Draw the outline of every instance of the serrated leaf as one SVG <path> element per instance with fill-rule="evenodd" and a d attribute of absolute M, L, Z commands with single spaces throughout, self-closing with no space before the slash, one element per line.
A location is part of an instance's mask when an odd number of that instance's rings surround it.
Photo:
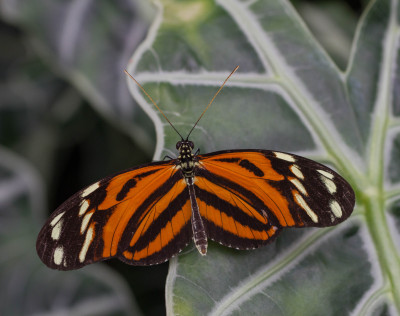
<path fill-rule="evenodd" d="M 398 205 L 400 198 L 398 162 L 399 108 L 399 25 L 400 5 L 397 0 L 372 0 L 358 23 L 350 60 L 346 71 L 340 70 L 310 32 L 289 2 L 284 0 L 252 1 L 227 0 L 189 1 L 166 0 L 158 2 L 158 13 L 146 39 L 134 54 L 128 69 L 158 103 L 184 137 L 227 75 L 236 65 L 240 67 L 193 132 L 191 138 L 202 152 L 238 148 L 277 149 L 299 153 L 333 166 L 351 183 L 357 193 L 357 205 L 353 216 L 345 223 L 329 229 L 286 230 L 275 243 L 256 251 L 240 252 L 212 244 L 205 259 L 192 247 L 171 262 L 166 288 L 167 313 L 183 315 L 240 315 L 247 314 L 290 315 L 340 315 L 344 314 L 393 315 L 400 313 L 400 270 Z M 155 158 L 174 154 L 174 145 L 179 138 L 134 84 L 130 83 L 131 93 L 156 124 L 157 142 Z"/>

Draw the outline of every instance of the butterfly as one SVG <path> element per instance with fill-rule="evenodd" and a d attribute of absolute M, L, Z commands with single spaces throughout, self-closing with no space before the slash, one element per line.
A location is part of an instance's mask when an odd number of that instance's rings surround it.
<path fill-rule="evenodd" d="M 254 249 L 273 241 L 284 227 L 325 227 L 339 224 L 351 216 L 355 203 L 355 195 L 349 183 L 333 170 L 315 161 L 289 153 L 269 150 L 227 150 L 204 154 L 193 152 L 195 146 L 189 138 L 191 132 L 232 74 L 237 68 L 229 75 L 194 125 L 187 137 L 183 138 L 147 93 L 134 78 L 127 73 L 138 85 L 181 137 L 175 146 L 179 153 L 178 158 L 146 164 L 117 173 L 92 184 L 78 192 L 62 204 L 49 218 L 39 233 L 36 246 L 39 257 L 50 268 L 62 270 L 77 269 L 91 263 L 115 257 L 130 265 L 150 265 L 162 263 L 176 255 L 192 241 L 201 255 L 206 255 L 209 239 L 226 246 L 238 249 Z"/>

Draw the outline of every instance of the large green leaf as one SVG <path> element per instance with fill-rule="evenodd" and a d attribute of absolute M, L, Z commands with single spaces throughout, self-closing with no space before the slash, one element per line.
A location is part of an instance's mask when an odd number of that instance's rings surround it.
<path fill-rule="evenodd" d="M 21 32 L 16 29 L 0 24 L 0 35 L 3 45 L 0 55 L 1 72 L 0 80 L 0 248 L 2 255 L 0 262 L 0 315 L 122 315 L 141 314 L 126 280 L 105 265 L 100 264 L 91 268 L 65 273 L 48 269 L 38 258 L 35 247 L 37 235 L 50 210 L 45 200 L 57 200 L 56 194 L 67 196 L 69 191 L 57 189 L 68 181 L 59 169 L 60 161 L 67 158 L 58 154 L 59 148 L 71 146 L 87 138 L 99 118 L 91 111 L 86 115 L 90 107 L 82 106 L 82 99 L 77 91 L 55 76 L 33 52 L 30 46 L 23 46 Z M 104 123 L 102 133 L 96 133 L 96 140 L 90 140 L 90 144 L 97 145 L 101 158 L 92 151 L 91 159 L 96 156 L 96 163 L 90 162 L 85 170 L 102 163 L 92 177 L 98 178 L 101 171 L 112 170 L 112 163 L 104 164 L 113 148 L 107 145 L 121 145 L 108 130 L 112 130 Z M 72 179 L 77 185 L 80 179 L 87 177 L 81 173 Z M 126 146 L 116 152 L 123 157 Z M 50 186 L 46 187 L 51 178 L 57 178 Z M 108 152 L 104 153 L 104 149 L 99 144 L 107 148 Z M 123 163 L 119 158 L 119 164 Z"/>
<path fill-rule="evenodd" d="M 36 254 L 35 243 L 38 231 L 45 218 L 44 187 L 38 175 L 29 163 L 17 155 L 0 146 L 0 214 L 1 218 L 0 233 L 0 250 L 2 254 L 0 261 L 0 310 L 2 315 L 29 315 L 33 314 L 48 315 L 62 314 L 69 315 L 124 315 L 141 314 L 125 282 L 117 274 L 107 267 L 100 265 L 85 269 L 63 273 L 49 270 L 40 260 Z"/>
<path fill-rule="evenodd" d="M 0 2 L 0 18 L 15 25 L 23 30 L 30 47 L 35 47 L 37 52 L 47 64 L 52 66 L 56 73 L 75 87 L 105 119 L 117 128 L 131 136 L 146 152 L 151 153 L 153 146 L 153 133 L 151 123 L 140 107 L 136 106 L 130 97 L 125 84 L 125 75 L 123 71 L 131 53 L 143 39 L 152 15 L 149 5 L 146 1 L 139 0 L 93 1 L 81 1 L 41 0 L 37 1 L 23 0 L 5 0 Z M 64 108 L 68 109 L 69 105 L 65 103 Z"/>
<path fill-rule="evenodd" d="M 184 137 L 220 85 L 236 64 L 241 66 L 190 136 L 202 152 L 236 148 L 262 148 L 295 152 L 323 162 L 337 169 L 354 187 L 357 197 L 356 210 L 351 218 L 337 227 L 324 229 L 288 229 L 272 244 L 256 251 L 240 252 L 211 243 L 205 259 L 192 247 L 171 261 L 166 290 L 167 311 L 171 314 L 188 315 L 252 314 L 281 315 L 333 315 L 354 314 L 383 315 L 400 313 L 399 205 L 400 201 L 399 168 L 400 140 L 400 84 L 399 27 L 400 5 L 398 0 L 372 0 L 359 22 L 347 71 L 339 69 L 310 32 L 288 0 L 247 1 L 231 0 L 186 1 L 164 0 L 157 3 L 158 13 L 146 39 L 135 53 L 128 69 L 160 105 Z M 156 158 L 174 154 L 174 145 L 179 138 L 131 81 L 129 87 L 136 100 L 154 121 L 157 133 Z"/>

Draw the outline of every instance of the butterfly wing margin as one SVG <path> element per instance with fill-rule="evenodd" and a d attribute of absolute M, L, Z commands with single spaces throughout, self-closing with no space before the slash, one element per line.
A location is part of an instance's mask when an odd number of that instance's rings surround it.
<path fill-rule="evenodd" d="M 198 179 L 197 192 L 200 203 L 215 200 L 218 195 L 224 195 L 223 200 L 228 203 L 228 207 L 221 202 L 213 202 L 221 216 L 226 218 L 225 223 L 233 222 L 251 222 L 257 217 L 259 223 L 252 226 L 264 225 L 264 232 L 271 232 L 264 235 L 264 240 L 253 241 L 255 246 L 264 244 L 276 236 L 282 227 L 289 226 L 301 227 L 308 226 L 324 227 L 335 225 L 343 221 L 352 213 L 355 202 L 354 192 L 349 184 L 337 173 L 323 165 L 309 159 L 295 155 L 281 152 L 259 150 L 233 151 L 217 152 L 198 156 L 199 166 L 196 176 Z M 232 244 L 236 248 L 247 249 L 246 245 L 251 243 L 251 238 L 245 242 L 241 240 L 234 240 L 238 233 L 230 234 L 232 224 L 228 225 L 214 219 L 206 221 L 210 237 L 226 245 Z M 241 201 L 242 206 L 232 203 L 234 199 Z M 248 216 L 249 208 L 254 215 Z M 206 213 L 202 213 L 203 217 L 210 217 Z M 243 218 L 239 221 L 239 213 Z M 265 223 L 261 218 L 266 218 Z"/>
<path fill-rule="evenodd" d="M 282 152 L 268 151 L 263 153 L 271 162 L 272 168 L 281 174 L 287 174 L 286 178 L 284 191 L 291 193 L 291 204 L 288 209 L 294 209 L 293 213 L 300 218 L 293 226 L 299 226 L 326 227 L 336 225 L 344 221 L 352 214 L 355 204 L 355 193 L 351 186 L 343 177 L 333 170 L 324 165 L 309 159 L 299 156 Z"/>
<path fill-rule="evenodd" d="M 48 266 L 53 269 L 66 270 L 76 269 L 93 262 L 113 257 L 117 257 L 124 262 L 135 265 L 144 265 L 160 263 L 168 259 L 179 251 L 190 242 L 191 236 L 190 223 L 190 211 L 186 202 L 189 198 L 179 171 L 175 166 L 176 162 L 172 160 L 167 162 L 153 163 L 126 170 L 97 182 L 78 192 L 61 205 L 50 217 L 40 232 L 37 241 L 36 247 L 40 258 Z M 172 207 L 165 207 L 168 197 L 170 202 L 174 201 Z M 135 252 L 140 252 L 141 256 L 132 256 Z M 172 236 L 170 227 L 176 231 Z M 165 229 L 166 225 L 171 220 L 169 227 Z M 165 246 L 159 249 L 160 243 Z"/>

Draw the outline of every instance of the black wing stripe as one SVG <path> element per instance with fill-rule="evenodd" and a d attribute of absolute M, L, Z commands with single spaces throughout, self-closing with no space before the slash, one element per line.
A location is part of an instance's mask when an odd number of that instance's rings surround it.
<path fill-rule="evenodd" d="M 223 213 L 230 217 L 234 217 L 235 220 L 241 224 L 257 230 L 260 229 L 260 222 L 253 217 L 251 217 L 244 213 L 241 208 L 231 204 L 227 201 L 219 198 L 217 195 L 206 190 L 204 190 L 195 185 L 196 197 L 207 205 L 219 210 L 221 214 Z"/>
<path fill-rule="evenodd" d="M 233 194 L 237 195 L 242 198 L 247 203 L 251 205 L 257 210 L 270 210 L 264 203 L 261 199 L 252 192 L 232 181 L 228 179 L 209 172 L 205 169 L 199 169 L 199 170 L 196 176 L 205 178 L 207 180 L 229 191 Z M 271 216 L 268 218 L 274 226 L 279 226 L 279 221 L 272 212 L 270 212 Z M 223 210 L 223 207 L 218 209 Z M 238 218 L 240 215 L 238 213 Z M 240 218 L 238 219 L 240 222 Z"/>
<path fill-rule="evenodd" d="M 177 182 L 182 180 L 182 177 L 178 171 L 173 176 L 159 186 L 143 201 L 143 203 L 138 206 L 137 209 L 129 221 L 127 227 L 129 227 L 136 230 L 138 223 L 140 223 L 140 219 L 150 210 L 152 206 L 156 204 L 156 202 L 169 192 Z"/>
<path fill-rule="evenodd" d="M 127 264 L 140 266 L 147 265 L 152 265 L 159 264 L 166 261 L 177 254 L 185 248 L 189 244 L 191 240 L 192 232 L 191 225 L 187 224 L 182 228 L 172 241 L 166 244 L 161 250 L 154 253 L 142 259 L 137 261 L 133 261 L 133 260 L 122 255 L 118 258 Z"/>
<path fill-rule="evenodd" d="M 273 241 L 280 233 L 280 229 L 278 228 L 275 230 L 271 230 L 269 235 L 270 235 L 268 239 L 251 239 L 239 237 L 239 236 L 223 229 L 223 228 L 216 225 L 211 221 L 205 220 L 205 224 L 209 231 L 213 233 L 208 236 L 208 237 L 213 240 L 225 246 L 242 250 L 253 249 L 258 248 L 263 245 L 267 244 Z"/>
<path fill-rule="evenodd" d="M 141 233 L 139 238 L 133 247 L 128 247 L 132 251 L 145 249 L 148 245 L 149 241 L 154 240 L 159 234 L 162 228 L 167 226 L 170 222 L 170 221 L 178 212 L 182 211 L 183 206 L 188 202 L 189 196 L 187 190 L 183 190 L 178 196 L 176 196 L 166 209 L 157 210 L 160 214 L 156 219 L 151 222 L 147 230 Z M 123 240 L 129 241 L 127 244 L 129 244 L 130 240 L 132 236 L 132 232 L 131 227 L 127 226 L 126 232 L 131 233 L 126 235 Z M 156 214 L 156 210 L 150 209 L 149 212 Z M 126 245 L 126 243 L 122 242 L 121 246 Z"/>

